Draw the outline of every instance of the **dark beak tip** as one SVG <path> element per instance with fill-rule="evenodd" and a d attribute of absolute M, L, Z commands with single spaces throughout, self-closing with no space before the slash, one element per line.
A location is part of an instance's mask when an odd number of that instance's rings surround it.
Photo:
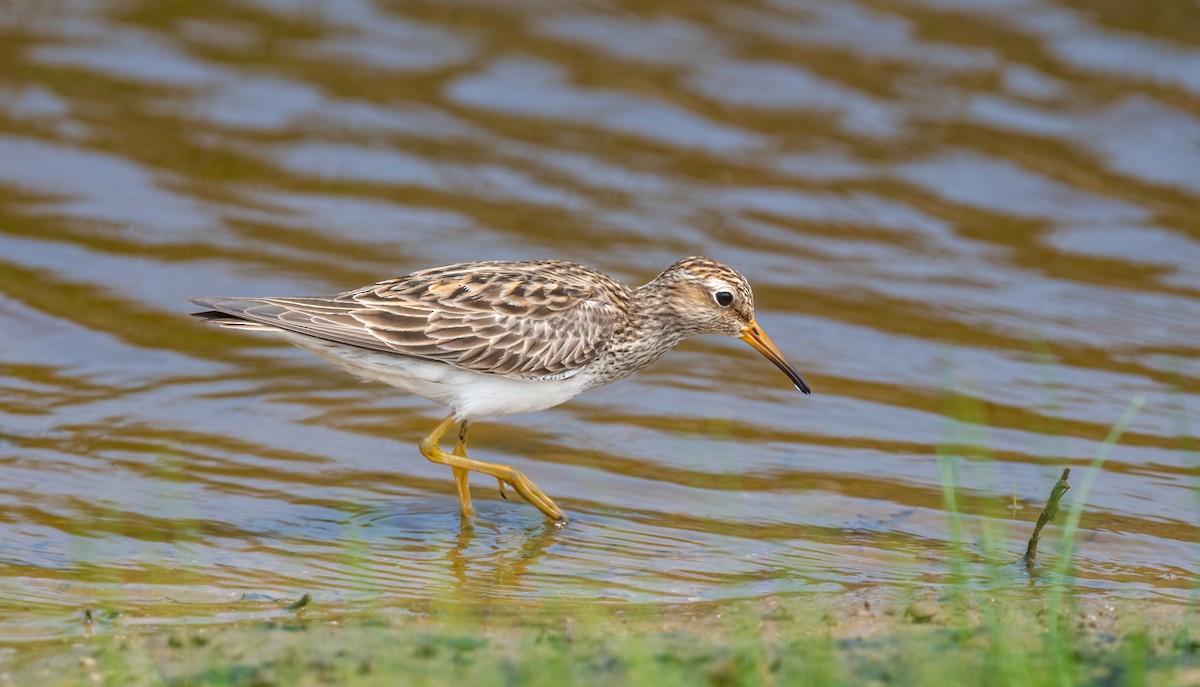
<path fill-rule="evenodd" d="M 807 395 L 812 394 L 811 389 L 807 383 L 794 368 L 788 366 L 785 370 L 796 389 Z"/>

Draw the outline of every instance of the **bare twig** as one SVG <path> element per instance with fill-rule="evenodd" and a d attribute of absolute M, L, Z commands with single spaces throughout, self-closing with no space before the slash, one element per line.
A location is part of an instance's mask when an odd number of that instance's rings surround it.
<path fill-rule="evenodd" d="M 1022 558 L 1028 572 L 1033 572 L 1041 530 L 1048 523 L 1054 520 L 1058 513 L 1060 502 L 1063 496 L 1070 487 L 1068 483 L 1070 468 L 1064 468 L 1060 479 L 1056 482 L 1051 491 L 1050 496 L 1038 520 L 1027 546 L 1026 552 Z"/>

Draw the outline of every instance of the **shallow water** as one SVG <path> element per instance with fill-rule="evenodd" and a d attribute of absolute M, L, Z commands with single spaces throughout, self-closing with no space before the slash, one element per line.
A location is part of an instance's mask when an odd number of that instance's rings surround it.
<path fill-rule="evenodd" d="M 1016 558 L 1061 467 L 1072 467 L 1078 497 L 1088 460 L 1134 396 L 1147 401 L 1094 482 L 1077 552 L 1080 584 L 1097 592 L 1185 601 L 1200 577 L 1195 420 L 1200 380 L 1200 14 L 1179 4 L 998 1 L 544 3 L 230 2 L 57 2 L 0 3 L 0 638 L 81 633 L 84 607 L 123 623 L 204 622 L 269 615 L 307 591 L 326 609 L 492 600 L 658 602 L 839 591 L 868 584 L 947 584 L 950 539 L 941 468 L 953 464 L 973 561 Z M 549 411 L 475 425 L 472 455 L 518 466 L 574 517 L 562 530 L 476 476 L 477 525 L 461 529 L 450 471 L 422 460 L 415 448 L 443 411 L 379 385 L 365 385 L 270 337 L 202 328 L 184 296 L 327 294 L 436 264 L 473 259 L 573 258 L 638 284 L 688 254 L 710 255 L 735 265 L 753 280 L 761 323 L 816 390 L 805 398 L 760 356 L 734 340 L 693 340 L 644 373 Z M 1042 539 L 1051 562 L 1055 526 Z"/>

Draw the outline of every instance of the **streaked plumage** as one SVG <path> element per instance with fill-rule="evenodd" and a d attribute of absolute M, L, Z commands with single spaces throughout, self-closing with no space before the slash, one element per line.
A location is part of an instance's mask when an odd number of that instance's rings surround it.
<path fill-rule="evenodd" d="M 539 410 L 557 405 L 587 389 L 620 379 L 649 365 L 687 337 L 707 333 L 740 336 L 782 369 L 802 392 L 809 389 L 753 320 L 753 295 L 744 277 L 734 269 L 707 258 L 691 257 L 675 263 L 651 282 L 635 290 L 587 266 L 561 260 L 472 262 L 429 269 L 329 297 L 243 298 L 193 297 L 191 301 L 210 310 L 194 314 L 220 326 L 274 332 L 357 375 L 391 384 L 452 408 L 452 414 L 422 445 L 422 453 L 436 462 L 471 464 L 454 470 L 464 513 L 472 513 L 466 482 L 466 470 L 484 471 L 511 485 L 553 519 L 566 519 L 560 510 L 518 471 L 465 458 L 466 424 L 473 419 Z M 454 422 L 460 423 L 460 441 L 454 457 L 437 447 L 437 442 Z"/>

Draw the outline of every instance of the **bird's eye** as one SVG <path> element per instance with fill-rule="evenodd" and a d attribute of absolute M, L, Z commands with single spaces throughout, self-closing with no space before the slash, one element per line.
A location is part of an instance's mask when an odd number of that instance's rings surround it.
<path fill-rule="evenodd" d="M 719 291 L 714 294 L 715 301 L 722 307 L 727 307 L 732 303 L 734 298 L 732 293 L 727 291 Z"/>

